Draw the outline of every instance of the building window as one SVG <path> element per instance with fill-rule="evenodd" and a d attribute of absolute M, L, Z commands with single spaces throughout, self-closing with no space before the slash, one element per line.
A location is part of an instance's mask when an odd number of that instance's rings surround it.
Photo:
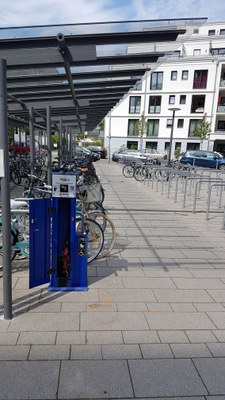
<path fill-rule="evenodd" d="M 220 130 L 225 131 L 225 121 L 221 120 L 219 122 L 218 120 L 217 130 Z"/>
<path fill-rule="evenodd" d="M 149 99 L 149 113 L 160 113 L 161 111 L 161 96 L 150 96 Z"/>
<path fill-rule="evenodd" d="M 220 29 L 220 35 L 225 35 L 225 29 Z"/>
<path fill-rule="evenodd" d="M 153 149 L 157 150 L 157 148 L 158 142 L 148 141 L 146 143 L 146 149 L 149 148 L 149 149 Z"/>
<path fill-rule="evenodd" d="M 180 95 L 180 104 L 186 104 L 186 95 Z"/>
<path fill-rule="evenodd" d="M 150 89 L 155 90 L 162 90 L 163 84 L 163 72 L 154 72 L 151 74 L 151 78 Z"/>
<path fill-rule="evenodd" d="M 200 56 L 201 54 L 201 49 L 194 49 L 193 52 L 193 56 Z"/>
<path fill-rule="evenodd" d="M 133 90 L 141 91 L 142 89 L 142 81 L 137 81 L 133 88 Z"/>
<path fill-rule="evenodd" d="M 200 146 L 200 144 L 198 143 L 187 143 L 187 150 L 199 150 Z"/>
<path fill-rule="evenodd" d="M 175 95 L 170 95 L 169 98 L 169 104 L 175 104 Z"/>
<path fill-rule="evenodd" d="M 193 30 L 193 34 L 199 34 L 199 29 L 198 28 L 194 28 Z"/>
<path fill-rule="evenodd" d="M 128 136 L 136 136 L 138 135 L 138 131 L 139 121 L 138 119 L 129 119 L 128 122 Z"/>
<path fill-rule="evenodd" d="M 159 128 L 159 119 L 150 119 L 148 120 L 147 131 L 147 136 L 158 136 Z"/>
<path fill-rule="evenodd" d="M 175 142 L 175 150 L 181 150 L 181 142 Z"/>
<path fill-rule="evenodd" d="M 209 30 L 208 32 L 208 36 L 214 36 L 216 32 L 214 28 L 213 30 Z"/>
<path fill-rule="evenodd" d="M 195 70 L 194 72 L 193 89 L 205 89 L 207 85 L 207 80 L 208 70 Z"/>
<path fill-rule="evenodd" d="M 184 124 L 184 119 L 178 119 L 177 122 L 177 128 L 183 128 Z"/>
<path fill-rule="evenodd" d="M 137 151 L 138 147 L 138 142 L 136 141 L 127 141 L 127 148 L 130 149 L 136 149 Z"/>
<path fill-rule="evenodd" d="M 164 146 L 164 150 L 167 151 L 169 151 L 170 146 L 170 142 L 165 142 Z"/>
<path fill-rule="evenodd" d="M 205 100 L 205 95 L 193 95 L 192 98 L 191 113 L 202 113 L 204 112 Z"/>
<path fill-rule="evenodd" d="M 141 101 L 141 96 L 130 96 L 129 109 L 129 113 L 133 113 L 137 114 L 140 113 Z"/>
<path fill-rule="evenodd" d="M 177 80 L 177 71 L 171 71 L 171 80 Z"/>
<path fill-rule="evenodd" d="M 167 119 L 166 127 L 168 127 L 166 128 L 172 127 L 172 121 L 174 120 L 170 119 Z"/>
<path fill-rule="evenodd" d="M 182 80 L 187 80 L 188 78 L 188 70 L 183 70 L 182 73 Z"/>
<path fill-rule="evenodd" d="M 225 53 L 225 48 L 214 48 L 212 49 L 211 50 L 211 54 L 214 55 L 224 55 Z"/>
<path fill-rule="evenodd" d="M 198 119 L 191 119 L 189 123 L 189 126 L 188 137 L 194 137 L 194 134 L 193 134 L 200 120 Z"/>

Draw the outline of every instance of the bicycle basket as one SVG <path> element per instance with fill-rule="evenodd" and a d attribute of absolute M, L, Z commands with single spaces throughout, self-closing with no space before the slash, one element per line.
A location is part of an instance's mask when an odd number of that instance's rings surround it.
<path fill-rule="evenodd" d="M 86 197 L 85 201 L 88 202 L 97 202 L 101 201 L 102 197 L 101 188 L 101 184 L 99 183 L 93 183 L 95 184 L 85 185 Z"/>

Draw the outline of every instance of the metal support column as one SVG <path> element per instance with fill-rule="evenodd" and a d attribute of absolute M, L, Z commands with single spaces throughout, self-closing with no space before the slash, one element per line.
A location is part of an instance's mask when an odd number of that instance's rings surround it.
<path fill-rule="evenodd" d="M 58 149 L 59 165 L 63 164 L 62 163 L 62 149 L 63 151 L 62 146 L 62 128 L 63 130 L 62 122 L 62 118 L 60 118 L 59 136 L 58 141 Z"/>
<path fill-rule="evenodd" d="M 51 110 L 50 106 L 47 106 L 46 114 L 47 116 L 47 167 L 48 181 L 48 185 L 51 185 L 52 183 L 52 150 L 51 131 Z"/>
<path fill-rule="evenodd" d="M 31 174 L 35 175 L 34 174 L 35 160 L 35 141 L 33 125 L 33 107 L 29 107 L 29 124 L 30 142 L 30 156 L 31 168 L 30 166 Z"/>
<path fill-rule="evenodd" d="M 9 165 L 8 138 L 7 104 L 7 95 L 6 72 L 6 61 L 0 58 L 0 129 L 1 133 L 0 138 L 0 155 L 2 159 L 1 184 L 2 215 L 2 225 L 3 257 L 3 290 L 4 312 L 4 319 L 12 319 L 12 277 L 11 254 L 11 224 L 10 201 L 10 188 Z"/>

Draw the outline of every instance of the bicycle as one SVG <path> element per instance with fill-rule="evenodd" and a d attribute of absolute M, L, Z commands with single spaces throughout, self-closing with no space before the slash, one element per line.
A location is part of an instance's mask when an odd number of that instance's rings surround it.
<path fill-rule="evenodd" d="M 11 260 L 12 262 L 15 258 L 20 259 L 29 258 L 29 230 L 28 217 L 29 213 L 28 206 L 26 202 L 21 202 L 11 201 L 11 213 L 12 211 L 11 220 Z M 0 266 L 1 270 L 3 267 L 2 263 L 3 247 L 2 222 L 2 214 L 0 214 Z"/>

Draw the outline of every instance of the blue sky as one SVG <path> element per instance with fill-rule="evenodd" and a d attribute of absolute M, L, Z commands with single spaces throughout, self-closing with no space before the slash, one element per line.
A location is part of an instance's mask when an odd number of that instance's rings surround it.
<path fill-rule="evenodd" d="M 73 23 L 94 22 L 120 21 L 125 20 L 148 19 L 192 18 L 207 17 L 209 21 L 218 21 L 225 20 L 225 1 L 221 0 L 216 2 L 212 0 L 0 0 L 0 7 L 1 11 L 0 18 L 0 27 L 32 25 L 57 24 Z"/>

